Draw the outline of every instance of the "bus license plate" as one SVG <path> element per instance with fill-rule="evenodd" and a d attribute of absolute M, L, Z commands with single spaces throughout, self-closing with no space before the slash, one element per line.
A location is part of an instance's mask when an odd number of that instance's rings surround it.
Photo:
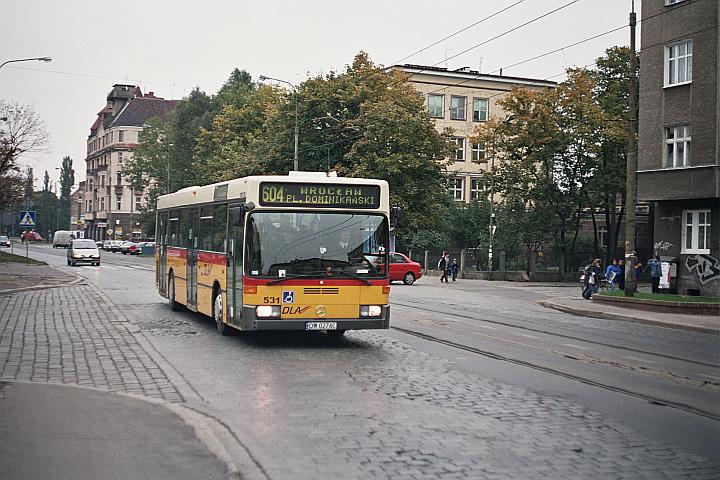
<path fill-rule="evenodd" d="M 337 330 L 337 322 L 306 322 L 306 330 Z"/>

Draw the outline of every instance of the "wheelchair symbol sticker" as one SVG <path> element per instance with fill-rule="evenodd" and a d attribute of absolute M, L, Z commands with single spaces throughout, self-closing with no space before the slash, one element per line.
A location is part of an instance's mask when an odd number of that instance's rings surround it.
<path fill-rule="evenodd" d="M 283 291 L 282 298 L 282 302 L 285 303 L 294 303 L 294 291 Z"/>

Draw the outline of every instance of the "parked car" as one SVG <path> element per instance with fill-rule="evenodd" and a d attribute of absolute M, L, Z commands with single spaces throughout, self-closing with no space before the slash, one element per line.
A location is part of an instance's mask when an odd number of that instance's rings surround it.
<path fill-rule="evenodd" d="M 133 242 L 129 241 L 123 241 L 119 247 L 119 251 L 124 254 L 128 254 L 139 255 L 141 251 L 137 244 Z"/>
<path fill-rule="evenodd" d="M 417 262 L 412 261 L 409 257 L 401 253 L 392 252 L 394 253 L 390 253 L 390 263 L 389 267 L 390 273 L 390 282 L 397 281 L 403 281 L 404 284 L 411 285 L 418 279 L 422 277 L 421 265 Z"/>
<path fill-rule="evenodd" d="M 95 242 L 98 249 L 102 249 L 103 247 L 104 241 L 98 240 Z"/>
<path fill-rule="evenodd" d="M 111 247 L 111 240 L 104 240 L 102 243 L 102 250 L 109 251 L 110 251 Z"/>
<path fill-rule="evenodd" d="M 87 263 L 99 266 L 100 264 L 100 253 L 95 242 L 90 239 L 76 239 L 71 242 L 71 244 L 67 250 L 67 265 L 74 266 L 79 263 Z"/>
<path fill-rule="evenodd" d="M 8 237 L 4 235 L 0 235 L 0 247 L 9 247 L 11 246 L 11 242 L 9 238 Z"/>
<path fill-rule="evenodd" d="M 71 242 L 74 238 L 74 234 L 69 231 L 63 230 L 59 230 L 54 233 L 52 245 L 54 249 L 59 247 L 66 248 L 70 246 Z"/>
<path fill-rule="evenodd" d="M 124 241 L 118 240 L 110 240 L 110 243 L 109 250 L 115 253 L 116 252 L 120 251 L 120 247 L 123 242 Z"/>

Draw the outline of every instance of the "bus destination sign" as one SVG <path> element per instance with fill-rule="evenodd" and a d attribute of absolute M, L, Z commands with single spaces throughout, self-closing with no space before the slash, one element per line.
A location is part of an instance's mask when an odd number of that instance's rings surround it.
<path fill-rule="evenodd" d="M 370 208 L 374 209 L 380 207 L 380 189 L 379 185 L 338 184 L 297 183 L 263 182 L 260 186 L 260 206 L 287 206 L 333 208 Z"/>

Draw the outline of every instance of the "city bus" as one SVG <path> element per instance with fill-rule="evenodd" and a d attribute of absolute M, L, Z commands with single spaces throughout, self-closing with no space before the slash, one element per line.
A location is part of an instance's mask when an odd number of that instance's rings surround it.
<path fill-rule="evenodd" d="M 336 176 L 334 172 L 291 172 L 286 176 L 251 176 L 204 186 L 193 186 L 159 197 L 157 203 L 155 259 L 157 288 L 173 310 L 183 307 L 213 317 L 219 333 L 224 335 L 236 330 L 291 330 L 322 331 L 332 336 L 341 336 L 348 329 L 388 329 L 390 316 L 388 266 L 390 221 L 389 192 L 387 181 Z"/>

